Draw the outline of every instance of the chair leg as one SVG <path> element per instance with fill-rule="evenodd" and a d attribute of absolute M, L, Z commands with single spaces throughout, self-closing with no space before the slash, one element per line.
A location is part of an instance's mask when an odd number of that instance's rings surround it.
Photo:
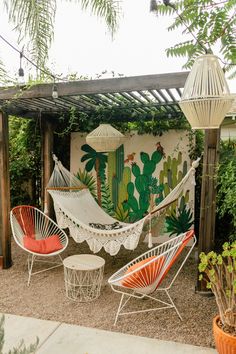
<path fill-rule="evenodd" d="M 122 294 L 119 306 L 117 311 L 115 320 L 114 325 L 115 326 L 117 322 L 118 318 L 118 317 L 123 309 L 131 298 L 132 296 L 132 294 L 130 294 L 122 293 Z M 125 294 L 127 298 L 123 303 L 123 301 L 125 297 Z"/>
<path fill-rule="evenodd" d="M 181 321 L 183 321 L 183 319 L 178 310 L 175 304 L 174 303 L 174 302 L 171 297 L 167 289 L 165 289 L 165 291 L 168 297 L 176 312 Z"/>
<path fill-rule="evenodd" d="M 29 287 L 30 283 L 32 272 L 34 261 L 36 257 L 36 256 L 32 254 L 33 255 L 28 255 L 28 261 L 27 259 L 28 267 L 28 280 L 27 284 Z"/>
<path fill-rule="evenodd" d="M 120 301 L 116 315 L 114 323 L 114 327 L 116 325 L 118 318 L 119 314 L 121 310 L 124 297 L 124 295 L 126 294 L 122 293 Z"/>
<path fill-rule="evenodd" d="M 27 284 L 28 286 L 30 285 L 31 277 L 32 275 L 47 271 L 48 270 L 53 269 L 59 267 L 63 265 L 63 260 L 60 254 L 58 254 L 59 260 L 60 258 L 60 263 L 50 261 L 46 260 L 41 260 L 37 259 L 36 261 L 36 255 L 32 254 L 33 255 L 29 254 L 27 259 L 28 269 L 28 280 Z M 33 266 L 35 261 L 46 263 L 56 264 L 53 266 L 49 266 L 51 267 L 47 268 L 34 272 L 33 271 Z"/>

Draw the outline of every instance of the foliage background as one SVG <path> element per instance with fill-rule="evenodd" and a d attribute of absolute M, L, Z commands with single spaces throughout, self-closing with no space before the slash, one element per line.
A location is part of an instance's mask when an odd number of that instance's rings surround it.
<path fill-rule="evenodd" d="M 13 117 L 9 117 L 9 143 L 10 165 L 10 177 L 11 207 L 21 204 L 29 204 L 38 205 L 40 204 L 41 182 L 41 165 L 40 128 L 38 120 L 26 119 Z"/>

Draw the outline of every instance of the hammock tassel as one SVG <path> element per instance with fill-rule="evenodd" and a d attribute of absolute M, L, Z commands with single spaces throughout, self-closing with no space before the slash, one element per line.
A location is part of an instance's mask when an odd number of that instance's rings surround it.
<path fill-rule="evenodd" d="M 152 233 L 153 232 L 149 231 L 148 236 L 148 248 L 152 248 L 153 247 L 152 238 Z"/>
<path fill-rule="evenodd" d="M 48 205 L 46 201 L 44 203 L 44 212 L 47 216 L 49 212 L 48 208 Z"/>
<path fill-rule="evenodd" d="M 149 217 L 149 225 L 148 240 L 148 247 L 151 248 L 153 247 L 152 238 L 152 216 L 150 212 Z"/>

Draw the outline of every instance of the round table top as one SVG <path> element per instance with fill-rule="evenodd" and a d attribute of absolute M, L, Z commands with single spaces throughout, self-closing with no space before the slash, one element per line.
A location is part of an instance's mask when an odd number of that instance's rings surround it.
<path fill-rule="evenodd" d="M 78 270 L 94 270 L 100 268 L 105 265 L 105 260 L 101 257 L 94 255 L 86 254 L 82 254 L 80 255 L 76 255 L 70 256 L 64 259 L 63 261 L 63 265 L 67 268 Z"/>

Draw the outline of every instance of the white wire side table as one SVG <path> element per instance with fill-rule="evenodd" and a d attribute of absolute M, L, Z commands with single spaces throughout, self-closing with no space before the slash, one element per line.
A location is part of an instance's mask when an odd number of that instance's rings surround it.
<path fill-rule="evenodd" d="M 104 259 L 98 256 L 87 254 L 80 255 L 75 255 L 68 257 L 63 260 L 66 295 L 69 299 L 80 302 L 88 302 L 94 300 L 100 296 L 100 292 L 102 283 L 105 261 Z"/>

